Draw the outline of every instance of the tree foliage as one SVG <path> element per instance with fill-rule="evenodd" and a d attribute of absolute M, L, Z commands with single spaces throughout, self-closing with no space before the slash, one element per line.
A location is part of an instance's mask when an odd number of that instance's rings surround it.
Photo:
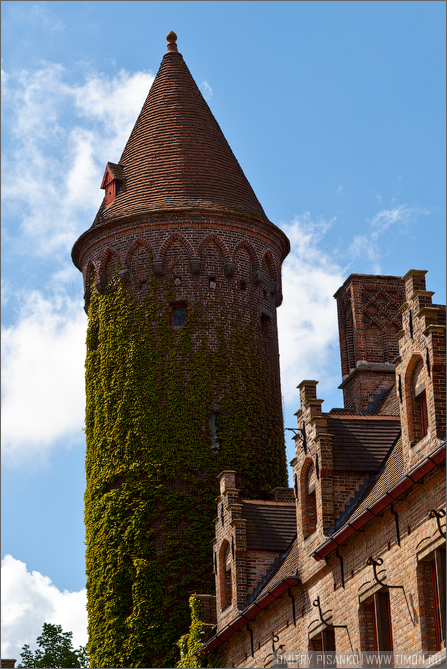
<path fill-rule="evenodd" d="M 37 644 L 40 648 L 33 652 L 28 644 L 23 645 L 21 656 L 22 660 L 18 667 L 70 667 L 74 668 L 81 667 L 88 667 L 89 663 L 86 651 L 86 647 L 81 646 L 76 650 L 73 649 L 72 640 L 73 632 L 62 632 L 62 625 L 55 625 L 48 623 L 43 623 L 42 633 L 37 639 Z"/>

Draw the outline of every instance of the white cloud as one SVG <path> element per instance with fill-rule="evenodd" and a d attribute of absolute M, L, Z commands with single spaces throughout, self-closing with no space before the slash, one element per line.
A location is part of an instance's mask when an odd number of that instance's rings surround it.
<path fill-rule="evenodd" d="M 49 64 L 37 71 L 6 75 L 7 82 L 3 102 L 3 123 L 7 141 L 3 143 L 2 195 L 5 220 L 8 227 L 8 213 L 20 230 L 7 228 L 7 239 L 19 236 L 22 251 L 35 255 L 55 257 L 55 253 L 66 254 L 78 235 L 90 225 L 103 197 L 100 185 L 106 162 L 118 160 L 154 78 L 152 74 L 145 72 L 128 73 L 122 69 L 115 77 L 89 73 L 82 84 L 69 84 L 66 70 L 59 64 Z"/>
<path fill-rule="evenodd" d="M 80 437 L 84 421 L 84 370 L 86 318 L 80 301 L 73 301 L 65 295 L 56 295 L 47 300 L 38 290 L 27 296 L 19 310 L 19 317 L 16 323 L 2 329 L 2 455 L 4 462 L 12 466 L 44 460 L 58 439 L 64 438 L 66 443 Z"/>
<path fill-rule="evenodd" d="M 332 388 L 338 381 L 338 356 L 335 355 L 336 365 L 333 361 L 338 341 L 336 305 L 333 295 L 343 282 L 344 278 L 342 269 L 330 255 L 321 250 L 320 241 L 333 221 L 326 222 L 322 219 L 311 221 L 310 213 L 306 212 L 289 224 L 281 225 L 290 240 L 292 250 L 283 265 L 282 279 L 284 299 L 283 304 L 278 311 L 278 320 L 282 389 L 285 402 L 296 404 L 297 393 L 296 386 L 302 379 L 313 379 L 322 381 L 322 388 Z"/>
<path fill-rule="evenodd" d="M 370 222 L 370 231 L 363 235 L 354 236 L 349 248 L 350 255 L 354 258 L 366 258 L 372 264 L 373 272 L 379 274 L 381 270 L 380 260 L 383 254 L 379 239 L 383 234 L 390 231 L 390 228 L 398 226 L 401 233 L 406 231 L 409 225 L 421 215 L 428 215 L 431 211 L 416 205 L 411 207 L 405 204 L 391 208 L 381 210 L 374 216 Z"/>
<path fill-rule="evenodd" d="M 203 95 L 205 99 L 205 100 L 209 101 L 213 95 L 213 91 L 211 87 L 207 81 L 203 81 L 202 83 Z"/>
<path fill-rule="evenodd" d="M 1 70 L 1 82 L 2 90 L 5 91 L 6 91 L 6 85 L 9 78 L 9 76 L 5 71 L 2 65 Z M 3 59 L 1 59 L 1 62 L 3 66 Z"/>
<path fill-rule="evenodd" d="M 35 641 L 40 634 L 44 622 L 61 625 L 64 631 L 73 631 L 73 645 L 75 649 L 87 643 L 87 627 L 86 594 L 85 588 L 78 592 L 61 591 L 53 585 L 50 578 L 36 571 L 28 572 L 26 564 L 7 554 L 2 561 L 1 572 L 1 620 L 2 632 L 1 651 L 2 657 L 20 659 L 20 653 L 24 644 L 29 644 L 32 649 L 36 648 Z"/>
<path fill-rule="evenodd" d="M 1 280 L 1 301 L 3 306 L 4 306 L 9 302 L 10 292 L 10 285 L 8 280 L 2 277 Z"/>
<path fill-rule="evenodd" d="M 9 11 L 8 18 L 8 22 L 20 23 L 22 26 L 27 23 L 33 25 L 39 25 L 41 28 L 50 32 L 59 32 L 65 30 L 65 25 L 63 21 L 55 16 L 49 8 L 52 3 L 31 3 L 29 2 L 25 5 L 15 3 Z"/>

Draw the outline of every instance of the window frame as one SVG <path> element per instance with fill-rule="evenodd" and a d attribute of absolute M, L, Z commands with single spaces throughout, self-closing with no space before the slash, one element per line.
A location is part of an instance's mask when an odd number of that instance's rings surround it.
<path fill-rule="evenodd" d="M 225 610 L 231 606 L 233 602 L 233 585 L 232 581 L 233 571 L 233 566 L 231 546 L 228 540 L 226 538 L 222 543 L 220 550 L 219 568 L 220 572 L 219 578 L 220 590 L 220 603 L 221 611 Z"/>
<path fill-rule="evenodd" d="M 183 326 L 187 319 L 188 315 L 187 303 L 185 302 L 177 302 L 171 304 L 170 317 L 170 324 L 175 330 L 179 329 Z M 183 309 L 185 310 L 184 315 L 185 313 L 185 317 L 183 321 L 180 325 L 174 323 L 174 310 L 176 309 Z"/>
<path fill-rule="evenodd" d="M 393 652 L 393 642 L 392 625 L 390 599 L 388 589 L 384 588 L 373 594 L 372 609 L 373 617 L 374 641 L 374 650 L 377 652 Z M 388 649 L 386 646 L 390 646 Z"/>
<path fill-rule="evenodd" d="M 446 556 L 446 547 L 435 549 L 433 558 L 429 561 L 432 581 L 435 627 L 437 652 L 446 648 L 445 628 L 446 622 L 445 580 Z"/>

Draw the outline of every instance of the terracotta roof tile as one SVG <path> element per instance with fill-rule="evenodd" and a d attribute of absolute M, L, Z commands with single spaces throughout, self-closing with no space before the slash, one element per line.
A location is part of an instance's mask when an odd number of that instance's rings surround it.
<path fill-rule="evenodd" d="M 348 518 L 350 522 L 354 520 L 366 509 L 382 496 L 388 489 L 402 477 L 404 469 L 402 446 L 402 440 L 399 439 L 386 460 L 383 464 L 383 467 L 363 497 L 352 511 Z"/>
<path fill-rule="evenodd" d="M 261 501 L 257 502 L 243 500 L 243 516 L 247 521 L 246 525 L 247 539 L 247 550 L 259 550 L 274 551 L 283 553 L 288 547 L 296 532 L 296 504 L 272 502 L 268 503 Z"/>
<path fill-rule="evenodd" d="M 215 119 L 192 77 L 181 55 L 175 52 L 166 54 L 117 166 L 124 171 L 125 182 L 113 203 L 106 209 L 103 202 L 98 212 L 93 227 L 121 217 L 165 210 L 203 209 L 224 212 L 236 212 L 267 221 L 265 214 Z"/>
<path fill-rule="evenodd" d="M 400 422 L 399 418 L 376 416 L 350 416 L 333 414 L 328 416 L 328 431 L 334 435 L 333 442 L 333 452 L 334 470 L 343 471 L 377 472 L 400 432 Z"/>

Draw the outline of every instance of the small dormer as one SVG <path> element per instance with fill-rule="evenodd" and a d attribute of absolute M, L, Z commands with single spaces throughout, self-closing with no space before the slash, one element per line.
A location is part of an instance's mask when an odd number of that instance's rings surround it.
<path fill-rule="evenodd" d="M 124 180 L 124 171 L 122 166 L 109 162 L 108 161 L 100 188 L 105 190 L 105 208 L 109 207 L 114 201 L 118 192 L 118 191 Z"/>

